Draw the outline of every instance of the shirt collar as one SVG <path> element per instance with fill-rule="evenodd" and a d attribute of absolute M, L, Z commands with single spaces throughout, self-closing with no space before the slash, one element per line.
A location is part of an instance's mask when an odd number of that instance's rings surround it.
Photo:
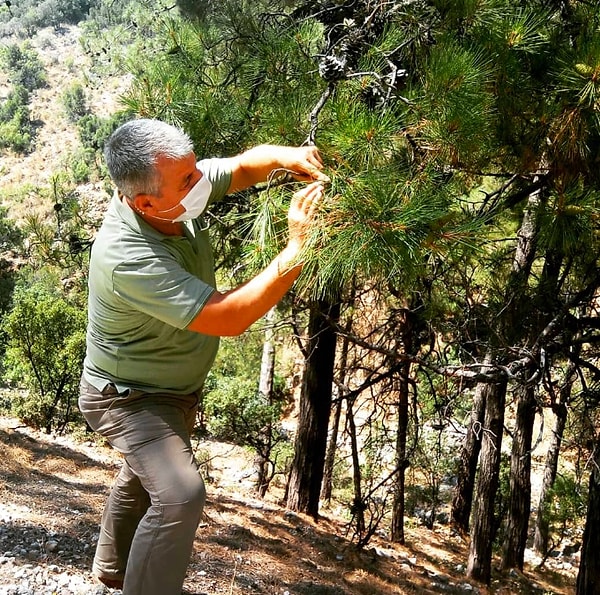
<path fill-rule="evenodd" d="M 144 236 L 153 238 L 161 241 L 167 238 L 171 237 L 157 230 L 146 222 L 138 215 L 131 208 L 124 197 L 119 192 L 117 188 L 113 194 L 112 205 L 118 218 L 134 231 Z"/>

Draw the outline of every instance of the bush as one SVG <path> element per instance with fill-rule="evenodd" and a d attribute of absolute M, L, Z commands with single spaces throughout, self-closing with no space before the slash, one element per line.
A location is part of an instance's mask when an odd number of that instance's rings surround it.
<path fill-rule="evenodd" d="M 0 148 L 5 149 L 10 149 L 18 153 L 27 153 L 32 150 L 35 134 L 35 130 L 29 118 L 29 109 L 25 107 L 19 109 L 11 120 L 6 122 L 0 122 Z"/>
<path fill-rule="evenodd" d="M 62 294 L 59 280 L 47 273 L 41 273 L 31 281 L 23 279 L 15 290 L 12 308 L 2 321 L 1 328 L 6 337 L 7 348 L 4 360 L 4 378 L 14 385 L 27 389 L 25 393 L 18 393 L 11 402 L 11 413 L 19 418 L 26 424 L 50 433 L 54 430 L 62 432 L 75 417 L 79 381 L 85 350 L 85 337 L 86 315 L 85 310 Z"/>
<path fill-rule="evenodd" d="M 7 209 L 0 206 L 0 253 L 4 253 L 11 250 L 19 250 L 22 242 L 22 235 L 20 230 L 11 220 L 7 218 Z M 0 256 L 0 319 L 10 306 L 15 280 L 15 269 L 11 262 Z M 3 350 L 2 341 L 0 336 L 0 355 Z"/>
<path fill-rule="evenodd" d="M 8 35 L 12 34 L 33 36 L 38 29 L 51 26 L 56 28 L 63 24 L 76 24 L 85 19 L 89 12 L 91 7 L 97 4 L 96 0 L 23 0 L 19 2 L 12 2 L 10 12 L 0 13 L 0 23 L 0 35 Z"/>
<path fill-rule="evenodd" d="M 259 393 L 256 381 L 235 377 L 231 378 L 223 377 L 218 380 L 217 386 L 206 395 L 205 402 L 208 429 L 212 436 L 218 439 L 230 441 L 242 445 L 251 445 L 258 440 L 265 427 L 278 421 L 281 410 L 281 405 L 270 405 Z"/>
<path fill-rule="evenodd" d="M 77 123 L 82 118 L 90 113 L 84 88 L 80 83 L 73 83 L 72 85 L 64 90 L 60 98 L 69 122 Z"/>
<path fill-rule="evenodd" d="M 5 122 L 11 121 L 22 108 L 28 108 L 29 102 L 29 92 L 23 85 L 15 85 L 9 93 L 5 101 L 0 106 L 0 121 Z"/>
<path fill-rule="evenodd" d="M 6 149 L 10 149 L 18 153 L 25 153 L 30 151 L 35 137 L 35 128 L 30 118 L 29 105 L 29 93 L 27 89 L 21 85 L 17 85 L 10 92 L 6 100 L 0 106 L 0 148 Z"/>
<path fill-rule="evenodd" d="M 20 45 L 18 44 L 13 44 L 6 47 L 3 51 L 2 56 L 4 64 L 11 77 L 12 85 L 25 87 L 29 92 L 43 87 L 47 84 L 47 80 L 45 70 L 37 52 L 28 41 Z"/>
<path fill-rule="evenodd" d="M 566 539 L 575 542 L 582 538 L 580 533 L 586 513 L 587 498 L 585 492 L 575 477 L 568 475 L 558 475 L 543 509 L 540 513 L 547 517 L 550 531 L 551 545 L 549 552 L 557 550 Z"/>
<path fill-rule="evenodd" d="M 272 393 L 269 398 L 259 392 L 259 382 L 263 336 L 258 333 L 248 333 L 240 337 L 223 339 L 218 356 L 205 384 L 202 406 L 203 421 L 208 432 L 215 438 L 251 448 L 256 453 L 255 462 L 258 494 L 264 495 L 275 474 L 283 472 L 285 464 L 289 462 L 289 438 L 282 427 L 281 418 L 284 408 L 288 405 L 290 396 L 281 377 L 275 376 Z"/>
<path fill-rule="evenodd" d="M 61 101 L 65 109 L 66 114 L 69 121 L 76 123 L 83 117 L 89 114 L 89 110 L 85 93 L 83 86 L 79 83 L 74 83 L 63 92 L 61 96 Z"/>
<path fill-rule="evenodd" d="M 34 74 L 23 73 L 20 69 L 22 65 L 18 55 L 20 51 L 18 46 L 10 46 L 17 49 L 13 52 L 8 47 L 3 58 L 13 67 L 17 69 L 14 79 L 14 84 L 5 101 L 0 104 L 0 149 L 10 149 L 18 153 L 26 153 L 31 151 L 36 134 L 35 127 L 30 117 L 29 103 L 30 93 L 28 86 L 33 83 L 28 78 Z"/>
<path fill-rule="evenodd" d="M 72 180 L 76 184 L 82 184 L 88 182 L 92 176 L 92 173 L 96 167 L 95 158 L 95 153 L 89 149 L 78 149 L 68 156 L 68 170 Z"/>
<path fill-rule="evenodd" d="M 78 120 L 77 125 L 80 139 L 84 147 L 96 151 L 102 151 L 105 143 L 108 138 L 119 125 L 131 118 L 131 114 L 126 113 L 118 114 L 109 118 L 102 118 L 88 113 Z"/>
<path fill-rule="evenodd" d="M 8 218 L 8 209 L 0 205 L 0 252 L 3 252 L 20 247 L 22 240 L 22 233 L 13 221 Z"/>

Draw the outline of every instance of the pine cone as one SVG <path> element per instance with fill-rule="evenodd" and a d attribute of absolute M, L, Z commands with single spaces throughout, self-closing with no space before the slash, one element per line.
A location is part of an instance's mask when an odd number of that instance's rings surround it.
<path fill-rule="evenodd" d="M 322 58 L 319 64 L 319 73 L 321 77 L 327 81 L 336 81 L 344 78 L 346 71 L 346 57 L 339 57 L 335 55 L 327 55 Z"/>
<path fill-rule="evenodd" d="M 382 107 L 385 102 L 385 97 L 383 89 L 379 83 L 373 81 L 360 91 L 360 99 L 366 104 L 369 109 L 374 110 Z"/>
<path fill-rule="evenodd" d="M 363 53 L 366 39 L 364 33 L 358 29 L 351 29 L 348 33 L 340 45 L 340 53 L 346 57 L 349 64 L 354 65 L 357 63 Z"/>

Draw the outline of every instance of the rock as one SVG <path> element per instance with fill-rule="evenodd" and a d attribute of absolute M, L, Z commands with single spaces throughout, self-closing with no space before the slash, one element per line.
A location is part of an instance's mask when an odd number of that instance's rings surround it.
<path fill-rule="evenodd" d="M 49 540 L 44 544 L 44 548 L 47 552 L 51 553 L 57 551 L 57 550 L 59 546 L 58 542 L 57 542 L 53 540 Z"/>

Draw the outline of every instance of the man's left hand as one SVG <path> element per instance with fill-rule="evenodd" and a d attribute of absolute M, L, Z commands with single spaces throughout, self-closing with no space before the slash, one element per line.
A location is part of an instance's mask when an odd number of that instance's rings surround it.
<path fill-rule="evenodd" d="M 280 156 L 282 167 L 289 171 L 294 178 L 300 181 L 320 181 L 326 183 L 330 181 L 329 177 L 321 171 L 323 168 L 323 162 L 318 149 L 316 146 L 302 146 L 300 147 L 282 147 L 282 152 Z"/>

